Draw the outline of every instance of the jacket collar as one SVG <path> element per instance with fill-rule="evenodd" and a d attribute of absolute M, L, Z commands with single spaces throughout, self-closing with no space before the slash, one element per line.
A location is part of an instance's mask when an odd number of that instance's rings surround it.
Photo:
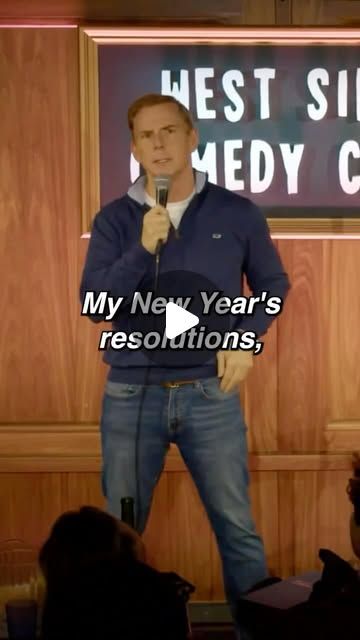
<path fill-rule="evenodd" d="M 145 188 L 146 176 L 143 175 L 138 177 L 136 181 L 132 184 L 128 190 L 127 195 L 141 205 L 144 205 L 145 201 Z M 194 169 L 195 185 L 195 189 L 196 193 L 200 193 L 204 188 L 208 181 L 208 177 L 207 173 L 199 171 Z"/>

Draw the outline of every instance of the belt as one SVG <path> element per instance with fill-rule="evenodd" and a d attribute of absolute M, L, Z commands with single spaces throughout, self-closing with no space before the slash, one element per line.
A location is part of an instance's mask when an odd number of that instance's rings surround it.
<path fill-rule="evenodd" d="M 160 385 L 166 388 L 175 388 L 188 384 L 193 384 L 197 381 L 195 380 L 185 380 L 181 381 L 171 381 L 161 382 Z"/>

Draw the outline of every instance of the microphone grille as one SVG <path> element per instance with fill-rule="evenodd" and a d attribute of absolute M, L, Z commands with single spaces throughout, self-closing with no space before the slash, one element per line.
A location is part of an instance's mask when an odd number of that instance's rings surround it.
<path fill-rule="evenodd" d="M 163 189 L 169 189 L 170 183 L 170 177 L 166 175 L 159 175 L 154 177 L 154 184 L 156 188 Z"/>

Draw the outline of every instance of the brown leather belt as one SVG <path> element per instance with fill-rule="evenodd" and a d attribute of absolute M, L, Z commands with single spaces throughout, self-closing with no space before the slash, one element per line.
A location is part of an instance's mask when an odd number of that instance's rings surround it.
<path fill-rule="evenodd" d="M 160 383 L 161 386 L 168 388 L 175 388 L 188 384 L 193 384 L 197 381 L 193 380 L 186 380 L 182 381 L 168 381 Z"/>

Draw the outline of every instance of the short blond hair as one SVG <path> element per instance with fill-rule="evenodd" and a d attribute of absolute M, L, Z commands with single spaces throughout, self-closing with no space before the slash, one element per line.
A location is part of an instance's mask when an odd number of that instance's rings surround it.
<path fill-rule="evenodd" d="M 128 120 L 128 125 L 132 135 L 134 130 L 134 120 L 139 111 L 144 108 L 168 103 L 176 105 L 183 119 L 189 130 L 194 128 L 193 120 L 189 111 L 184 105 L 172 96 L 150 93 L 142 96 L 135 100 L 129 107 L 127 116 Z"/>

